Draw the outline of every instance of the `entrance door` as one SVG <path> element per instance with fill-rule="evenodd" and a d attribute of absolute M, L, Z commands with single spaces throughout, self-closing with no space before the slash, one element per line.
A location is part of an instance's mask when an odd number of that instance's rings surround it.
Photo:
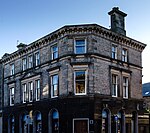
<path fill-rule="evenodd" d="M 74 133 L 88 133 L 88 119 L 74 119 Z"/>

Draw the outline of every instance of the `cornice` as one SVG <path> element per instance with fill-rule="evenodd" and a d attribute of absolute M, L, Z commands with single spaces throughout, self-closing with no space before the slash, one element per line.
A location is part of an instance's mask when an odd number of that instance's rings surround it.
<path fill-rule="evenodd" d="M 78 35 L 94 34 L 109 40 L 113 42 L 115 42 L 122 45 L 127 46 L 134 49 L 139 51 L 142 52 L 146 46 L 146 44 L 140 42 L 123 35 L 112 32 L 110 29 L 108 29 L 96 24 L 86 24 L 82 25 L 68 25 L 61 28 L 41 38 L 34 42 L 33 42 L 25 47 L 25 48 L 17 50 L 17 51 L 13 53 L 8 55 L 8 56 L 2 58 L 1 60 L 4 64 L 5 63 L 20 57 L 24 55 L 24 54 L 31 53 L 31 52 L 36 50 L 39 48 L 55 41 L 69 35 L 75 35 L 80 34 Z"/>

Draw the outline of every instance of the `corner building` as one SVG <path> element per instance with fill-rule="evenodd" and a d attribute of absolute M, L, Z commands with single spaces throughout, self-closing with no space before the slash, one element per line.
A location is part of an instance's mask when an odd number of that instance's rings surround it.
<path fill-rule="evenodd" d="M 20 43 L 17 51 L 11 54 L 5 54 L 2 58 L 4 76 L 3 83 L 3 133 L 82 133 L 143 133 L 140 131 L 144 130 L 144 133 L 149 133 L 148 128 L 149 123 L 145 120 L 145 124 L 142 124 L 143 119 L 148 117 L 144 113 L 145 110 L 143 106 L 144 101 L 142 98 L 142 59 L 141 54 L 146 45 L 140 42 L 126 36 L 124 21 L 126 14 L 115 7 L 108 13 L 111 17 L 111 29 L 108 29 L 96 24 L 74 25 L 65 26 L 51 33 L 28 45 Z"/>

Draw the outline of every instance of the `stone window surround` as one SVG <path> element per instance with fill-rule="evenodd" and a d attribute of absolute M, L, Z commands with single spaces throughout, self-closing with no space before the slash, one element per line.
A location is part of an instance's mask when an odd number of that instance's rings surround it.
<path fill-rule="evenodd" d="M 88 78 L 87 80 L 88 74 L 88 65 L 73 65 L 74 73 L 74 94 L 77 95 L 86 95 L 87 93 L 87 84 L 88 80 L 87 82 Z M 76 79 L 75 75 L 75 71 L 85 71 L 85 93 L 76 93 L 76 82 L 75 77 Z"/>
<path fill-rule="evenodd" d="M 51 52 L 50 51 L 51 55 L 51 60 L 53 60 L 58 58 L 58 45 L 59 44 L 55 43 L 50 46 Z M 55 52 L 53 49 L 56 45 L 57 49 Z M 54 54 L 56 54 L 56 57 L 54 57 Z"/>
<path fill-rule="evenodd" d="M 87 37 L 75 37 L 74 40 L 74 53 L 77 54 L 85 54 L 87 51 Z M 85 42 L 84 48 L 85 46 L 84 51 L 85 49 L 84 53 L 77 53 L 76 48 L 76 40 L 84 40 Z"/>
<path fill-rule="evenodd" d="M 130 73 L 122 71 L 122 72 L 118 70 L 112 69 L 111 70 L 111 77 L 113 74 L 118 76 L 118 80 L 119 78 L 120 80 L 118 84 L 120 87 L 118 88 L 122 89 L 122 92 L 121 90 L 119 91 L 121 94 L 122 98 L 128 99 L 129 97 L 130 92 L 129 94 L 129 92 L 130 88 L 129 90 L 130 86 Z M 128 85 L 127 88 L 128 86 L 127 93 L 127 97 L 124 97 L 123 90 L 123 78 L 124 77 L 128 78 Z M 112 83 L 111 81 L 111 85 L 112 87 Z M 112 97 L 114 97 L 113 95 Z M 112 94 L 111 93 L 111 95 L 112 95 Z M 119 97 L 119 94 L 118 95 Z"/>
<path fill-rule="evenodd" d="M 10 84 L 8 85 L 9 93 L 9 105 L 12 106 L 15 104 L 15 83 Z M 11 95 L 10 92 L 11 94 L 10 90 L 11 92 L 10 88 L 11 89 L 14 88 L 14 104 L 11 104 Z"/>
<path fill-rule="evenodd" d="M 10 65 L 10 75 L 14 75 L 15 73 L 15 65 L 16 64 L 12 63 Z"/>
<path fill-rule="evenodd" d="M 117 50 L 117 45 L 113 44 L 112 45 L 111 52 L 111 56 L 113 59 L 117 59 L 118 49 Z M 114 49 L 113 50 L 113 48 L 114 48 Z"/>
<path fill-rule="evenodd" d="M 52 87 L 53 89 L 52 84 L 52 76 L 57 75 L 58 75 L 58 95 L 59 95 L 59 88 L 60 90 L 59 85 L 59 71 L 61 70 L 58 69 L 56 69 L 49 72 L 51 84 L 50 90 L 51 88 L 50 94 L 51 92 L 51 98 L 55 98 L 59 96 L 57 96 L 53 96 L 53 90 Z"/>
<path fill-rule="evenodd" d="M 28 90 L 27 94 L 28 92 L 27 96 L 28 94 L 28 98 L 26 102 L 23 101 L 23 103 L 31 102 L 29 100 L 29 85 L 28 87 L 29 82 L 33 82 L 33 100 L 34 102 L 34 98 L 37 102 L 36 97 L 36 90 L 35 86 L 36 88 L 35 84 L 36 80 L 40 80 L 40 75 L 36 75 L 38 76 L 34 76 L 30 78 L 25 79 L 21 81 L 21 89 L 23 89 L 22 87 L 23 84 L 26 84 L 26 89 Z M 22 91 L 22 100 L 24 100 L 23 94 L 23 90 Z"/>
<path fill-rule="evenodd" d="M 121 59 L 123 62 L 127 62 L 128 60 L 128 52 L 127 48 L 122 48 L 121 55 Z"/>

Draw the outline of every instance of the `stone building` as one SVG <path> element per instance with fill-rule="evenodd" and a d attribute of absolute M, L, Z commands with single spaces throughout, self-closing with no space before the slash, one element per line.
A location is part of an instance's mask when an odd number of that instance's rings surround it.
<path fill-rule="evenodd" d="M 7 54 L 2 58 L 3 70 L 3 97 L 4 101 L 3 106 L 3 133 L 33 133 L 81 133 L 136 133 L 141 132 L 144 128 L 145 133 L 149 133 L 147 123 L 143 126 L 142 121 L 144 113 L 142 94 L 142 59 L 141 54 L 146 45 L 140 42 L 126 36 L 125 25 L 124 21 L 126 14 L 115 7 L 109 13 L 111 20 L 111 29 L 108 29 L 96 24 L 76 25 L 71 25 L 65 26 L 51 33 L 28 45 L 22 43 L 17 46 L 18 50 L 15 53 Z"/>

